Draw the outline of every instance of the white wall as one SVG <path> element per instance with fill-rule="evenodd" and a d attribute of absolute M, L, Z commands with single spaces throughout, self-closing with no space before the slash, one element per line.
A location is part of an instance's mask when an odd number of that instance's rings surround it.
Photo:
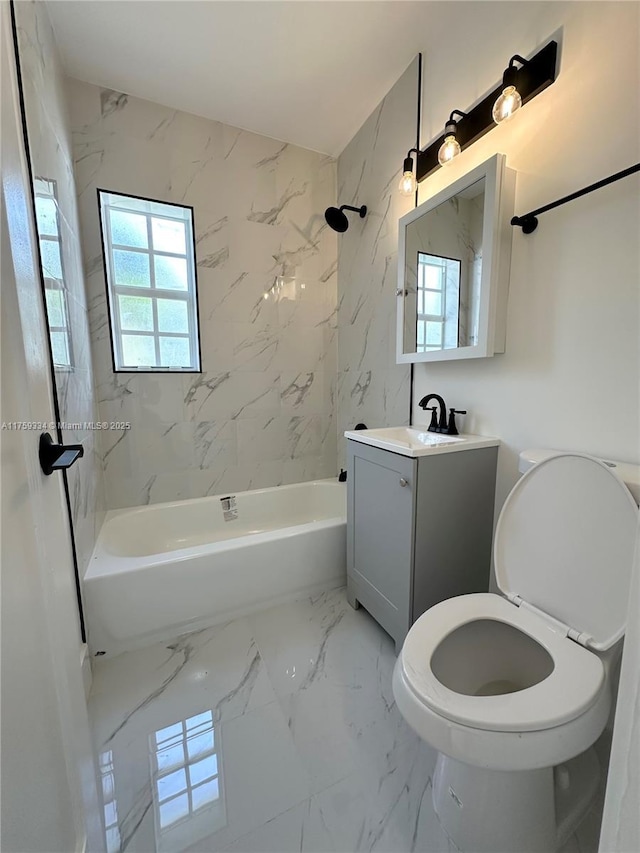
<path fill-rule="evenodd" d="M 529 446 L 574 449 L 620 460 L 640 461 L 638 404 L 639 380 L 639 295 L 640 291 L 638 177 L 632 177 L 543 216 L 534 235 L 513 234 L 506 354 L 489 359 L 421 365 L 415 367 L 414 401 L 431 391 L 444 395 L 448 405 L 470 411 L 460 422 L 465 431 L 496 435 L 505 443 L 500 454 L 497 508 L 517 478 L 517 453 Z M 513 120 L 492 131 L 419 186 L 420 203 L 498 151 L 507 154 L 508 165 L 517 171 L 516 212 L 522 214 L 639 161 L 638 3 L 532 3 L 441 3 L 437 31 L 425 33 L 422 147 L 440 133 L 451 109 L 466 109 L 497 84 L 511 55 L 529 55 L 552 36 L 561 42 L 559 75 L 555 83 L 522 109 Z M 416 422 L 427 421 L 420 409 L 414 409 Z M 398 162 L 405 155 L 398 139 Z"/>

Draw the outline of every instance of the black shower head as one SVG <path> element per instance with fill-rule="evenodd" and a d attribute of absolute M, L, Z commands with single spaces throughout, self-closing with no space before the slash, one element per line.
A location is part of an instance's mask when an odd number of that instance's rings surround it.
<path fill-rule="evenodd" d="M 348 205 L 343 205 L 339 208 L 335 207 L 328 207 L 325 212 L 325 219 L 328 225 L 335 231 L 339 233 L 345 232 L 349 226 L 349 222 L 346 215 L 342 212 L 346 209 L 358 213 L 362 219 L 367 214 L 367 209 L 364 205 L 359 208 Z"/>
<path fill-rule="evenodd" d="M 334 207 L 328 207 L 325 212 L 325 219 L 328 225 L 335 231 L 340 233 L 344 232 L 348 229 L 349 225 L 348 219 L 341 209 Z"/>

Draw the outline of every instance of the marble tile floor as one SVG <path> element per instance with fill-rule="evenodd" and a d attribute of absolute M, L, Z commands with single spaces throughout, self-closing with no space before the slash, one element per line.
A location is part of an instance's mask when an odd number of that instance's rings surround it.
<path fill-rule="evenodd" d="M 344 589 L 339 589 L 96 663 L 90 705 L 102 790 L 108 852 L 159 853 L 230 851 L 237 853 L 318 853 L 368 851 L 447 853 L 456 850 L 441 828 L 431 806 L 431 780 L 436 754 L 409 729 L 395 706 L 390 682 L 395 657 L 393 642 L 361 607 L 357 612 L 348 606 Z M 597 850 L 597 820 L 586 821 L 587 830 L 571 838 L 565 853 L 590 853 Z"/>

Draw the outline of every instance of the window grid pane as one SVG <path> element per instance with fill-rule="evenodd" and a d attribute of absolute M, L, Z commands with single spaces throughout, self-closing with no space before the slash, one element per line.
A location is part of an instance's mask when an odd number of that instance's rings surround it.
<path fill-rule="evenodd" d="M 144 249 L 148 248 L 146 217 L 140 214 L 111 209 L 110 214 L 111 232 L 114 245 L 121 245 L 125 247 L 139 247 Z"/>
<path fill-rule="evenodd" d="M 152 217 L 152 232 L 153 246 L 154 250 L 168 252 L 186 257 L 186 237 L 184 223 L 157 217 Z"/>
<path fill-rule="evenodd" d="M 133 252 L 128 249 L 113 249 L 113 261 L 114 283 L 117 285 L 125 285 L 139 287 L 149 287 L 151 282 L 149 255 L 147 252 Z"/>
<path fill-rule="evenodd" d="M 143 367 L 152 367 L 157 365 L 155 350 L 155 339 L 153 335 L 142 335 L 122 334 L 123 363 L 126 365 Z"/>
<path fill-rule="evenodd" d="M 115 195 L 99 190 L 112 324 L 112 340 L 116 370 L 200 371 L 199 358 L 192 210 L 180 206 Z M 146 237 L 141 230 L 145 222 Z"/>
<path fill-rule="evenodd" d="M 155 331 L 153 322 L 152 299 L 145 296 L 138 296 L 120 295 L 119 293 L 117 297 L 118 301 L 119 321 L 122 330 L 141 331 Z"/>

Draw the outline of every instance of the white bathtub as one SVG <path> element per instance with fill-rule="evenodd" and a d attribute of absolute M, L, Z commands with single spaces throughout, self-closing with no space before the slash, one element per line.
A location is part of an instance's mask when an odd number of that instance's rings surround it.
<path fill-rule="evenodd" d="M 332 479 L 236 493 L 237 517 L 225 521 L 224 495 L 107 512 L 84 579 L 83 591 L 91 650 L 111 655 L 185 632 L 212 625 L 303 594 L 339 586 L 346 582 L 346 486 Z"/>

